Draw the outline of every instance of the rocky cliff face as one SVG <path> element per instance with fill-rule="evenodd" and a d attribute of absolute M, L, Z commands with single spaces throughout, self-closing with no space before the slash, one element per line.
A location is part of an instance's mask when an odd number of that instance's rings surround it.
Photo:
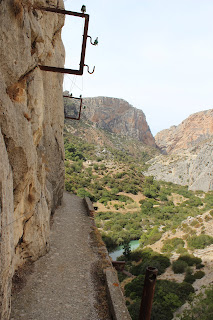
<path fill-rule="evenodd" d="M 99 128 L 106 130 L 109 132 L 135 139 L 140 141 L 149 146 L 155 147 L 155 141 L 152 135 L 149 127 L 146 121 L 146 118 L 143 112 L 133 107 L 127 102 L 121 99 L 105 97 L 97 97 L 93 98 L 86 98 L 83 102 L 86 108 L 83 112 L 82 117 L 90 121 Z"/>
<path fill-rule="evenodd" d="M 149 161 L 148 163 L 150 166 L 148 170 L 147 175 L 152 175 L 158 180 L 162 180 L 182 185 L 188 185 L 190 190 L 202 190 L 206 192 L 213 190 L 213 140 L 207 143 L 203 144 L 195 150 L 191 149 L 184 152 L 170 155 L 162 155 L 155 158 Z"/>
<path fill-rule="evenodd" d="M 156 140 L 157 144 L 166 155 L 162 155 L 149 161 L 150 166 L 147 173 L 149 175 L 153 175 L 157 179 L 184 185 L 188 185 L 190 190 L 202 190 L 206 192 L 213 189 L 213 110 L 208 110 L 191 115 L 178 126 L 162 131 L 156 135 Z"/>
<path fill-rule="evenodd" d="M 213 137 L 213 109 L 210 110 L 199 112 L 191 115 L 178 126 L 173 126 L 170 128 L 162 131 L 158 133 L 155 137 L 156 143 L 163 152 L 168 154 L 173 153 L 177 153 L 177 151 L 185 150 L 195 146 L 202 142 L 212 137 Z"/>
<path fill-rule="evenodd" d="M 38 64 L 64 66 L 64 49 L 61 40 L 61 31 L 64 21 L 64 16 L 34 10 L 30 5 L 58 5 L 63 6 L 63 1 L 52 0 L 46 1 L 2 0 L 0 4 L 0 91 L 0 236 L 0 253 L 1 257 L 0 274 L 0 319 L 9 319 L 11 281 L 15 270 L 29 259 L 34 261 L 40 256 L 47 252 L 49 244 L 50 216 L 60 202 L 62 196 L 64 179 L 63 154 L 63 116 L 62 83 L 63 79 L 61 75 L 39 70 Z"/>

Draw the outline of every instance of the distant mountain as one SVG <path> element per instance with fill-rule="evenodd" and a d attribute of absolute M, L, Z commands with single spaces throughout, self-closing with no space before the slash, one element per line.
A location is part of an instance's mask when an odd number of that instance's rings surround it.
<path fill-rule="evenodd" d="M 190 190 L 202 190 L 206 192 L 213 189 L 213 109 L 197 113 L 191 115 L 179 125 L 171 127 L 170 129 L 164 130 L 158 133 L 155 138 L 158 146 L 164 154 L 149 161 L 150 166 L 146 174 L 155 176 L 156 179 L 183 185 L 188 185 Z"/>
<path fill-rule="evenodd" d="M 156 135 L 155 138 L 156 143 L 163 153 L 168 154 L 189 149 L 195 146 L 208 139 L 213 138 L 213 109 L 200 112 L 191 115 L 179 125 L 170 127 L 169 129 L 163 130 Z"/>
<path fill-rule="evenodd" d="M 82 113 L 82 121 L 89 121 L 91 125 L 93 125 L 98 128 L 117 135 L 124 137 L 128 137 L 141 142 L 148 146 L 156 147 L 155 140 L 153 136 L 147 123 L 146 118 L 142 110 L 137 109 L 132 106 L 126 101 L 121 99 L 105 97 L 96 97 L 92 98 L 84 98 L 83 103 L 86 107 Z M 72 101 L 68 98 L 65 102 L 65 109 L 68 113 L 72 107 Z"/>

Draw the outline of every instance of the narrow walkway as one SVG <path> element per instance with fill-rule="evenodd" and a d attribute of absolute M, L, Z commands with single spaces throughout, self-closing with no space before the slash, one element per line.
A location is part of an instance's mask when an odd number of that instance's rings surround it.
<path fill-rule="evenodd" d="M 93 270 L 97 261 L 97 256 L 92 249 L 90 236 L 91 230 L 91 221 L 87 214 L 83 201 L 74 195 L 64 193 L 64 197 L 62 205 L 56 212 L 54 216 L 54 221 L 51 232 L 51 248 L 49 253 L 34 263 L 34 272 L 28 276 L 27 282 L 23 289 L 12 297 L 12 309 L 11 320 L 100 320 L 95 306 L 97 303 L 97 294 L 94 281 L 92 275 Z"/>

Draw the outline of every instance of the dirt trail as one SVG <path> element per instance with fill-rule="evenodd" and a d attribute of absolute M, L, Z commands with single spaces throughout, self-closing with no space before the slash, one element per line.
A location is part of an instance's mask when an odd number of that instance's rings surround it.
<path fill-rule="evenodd" d="M 65 193 L 62 205 L 56 212 L 54 216 L 54 221 L 51 232 L 51 248 L 49 253 L 34 263 L 34 270 L 27 278 L 27 284 L 18 292 L 16 292 L 12 298 L 12 309 L 11 320 L 74 320 L 101 320 L 95 307 L 98 299 L 94 281 L 92 275 L 98 258 L 92 248 L 90 236 L 92 223 L 90 219 L 87 215 L 83 200 L 73 195 Z"/>

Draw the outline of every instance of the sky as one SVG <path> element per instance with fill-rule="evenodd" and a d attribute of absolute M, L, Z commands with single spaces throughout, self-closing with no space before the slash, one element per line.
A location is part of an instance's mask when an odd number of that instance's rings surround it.
<path fill-rule="evenodd" d="M 91 46 L 88 38 L 85 59 L 85 63 L 89 65 L 91 71 L 95 65 L 95 74 L 89 75 L 85 67 L 83 76 L 65 75 L 64 89 L 69 90 L 75 96 L 89 97 L 102 96 L 121 98 L 127 101 L 136 108 L 143 110 L 153 135 L 162 130 L 179 124 L 191 114 L 196 112 L 213 108 L 213 0 L 82 0 L 65 0 L 65 9 L 80 12 L 82 4 L 86 5 L 86 13 L 90 15 L 89 28 L 88 34 L 95 40 L 97 36 L 99 40 L 98 46 Z M 62 35 L 66 53 L 66 67 L 79 68 L 84 19 L 70 16 L 66 20 Z"/>

